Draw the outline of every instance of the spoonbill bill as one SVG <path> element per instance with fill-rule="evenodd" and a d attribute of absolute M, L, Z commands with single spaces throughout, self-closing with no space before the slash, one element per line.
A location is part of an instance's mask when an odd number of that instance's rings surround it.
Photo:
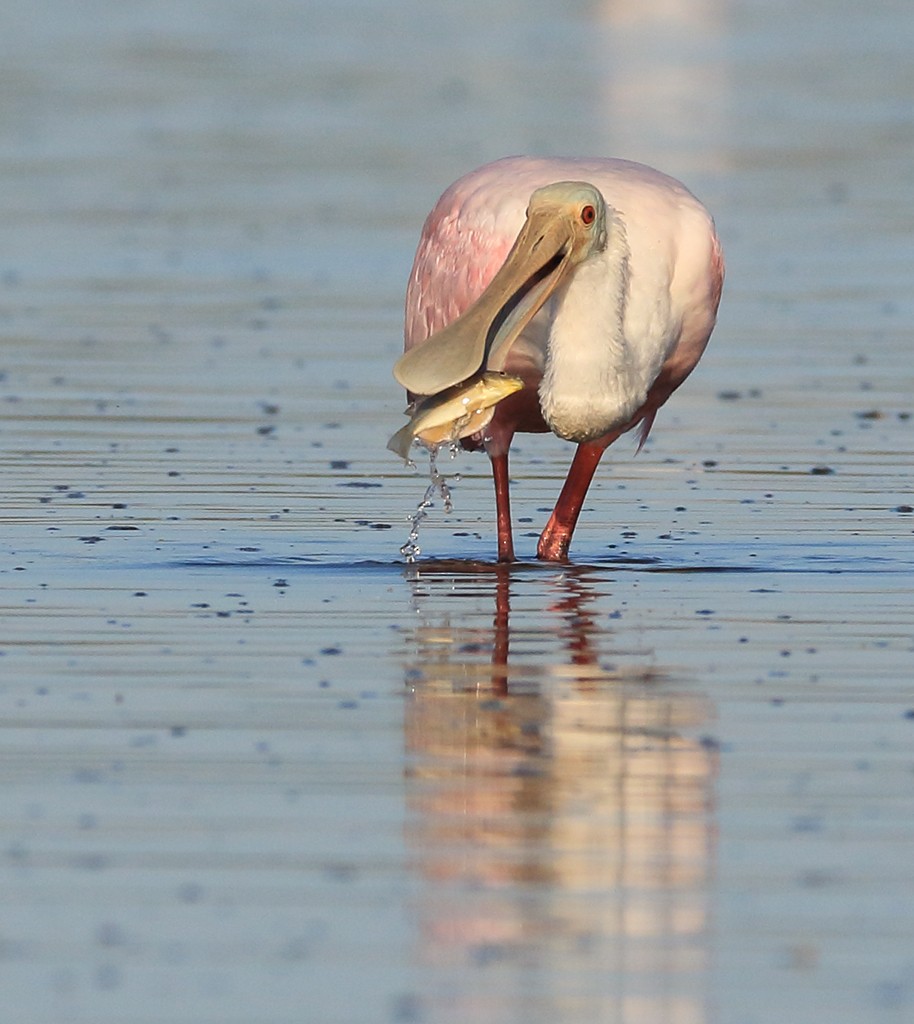
<path fill-rule="evenodd" d="M 422 423 L 431 414 L 421 408 L 449 409 L 464 387 L 470 396 L 499 372 L 523 382 L 490 405 L 479 401 L 470 416 L 454 420 L 452 439 L 471 449 L 485 449 L 491 461 L 494 478 L 499 562 L 514 561 L 509 492 L 508 452 L 515 432 L 550 432 L 578 445 L 566 481 L 537 545 L 539 559 L 564 562 L 589 485 L 605 449 L 621 435 L 640 426 L 640 447 L 647 438 L 657 412 L 698 363 L 715 324 L 724 275 L 723 255 L 710 213 L 682 183 L 646 165 L 618 159 L 535 158 L 517 156 L 494 161 L 463 176 L 445 191 L 424 223 L 407 289 L 405 317 L 405 351 L 395 365 L 394 375 L 416 401 Z M 401 430 L 391 444 L 402 453 L 404 442 Z"/>

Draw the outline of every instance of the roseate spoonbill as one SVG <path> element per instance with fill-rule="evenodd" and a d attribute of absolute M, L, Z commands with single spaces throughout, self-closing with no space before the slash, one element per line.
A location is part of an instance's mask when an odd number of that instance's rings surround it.
<path fill-rule="evenodd" d="M 478 375 L 501 371 L 522 379 L 524 387 L 491 407 L 475 432 L 462 438 L 464 447 L 485 449 L 491 459 L 495 488 L 499 562 L 514 560 L 509 498 L 508 450 L 515 432 L 551 432 L 578 445 L 562 491 L 538 543 L 538 558 L 563 562 L 588 488 L 604 450 L 622 434 L 640 425 L 640 444 L 645 442 L 657 411 L 697 365 L 714 327 L 724 274 L 721 249 L 710 213 L 679 181 L 647 166 L 619 159 L 547 159 L 510 156 L 468 173 L 445 191 L 425 221 L 406 293 L 405 351 L 394 367 L 394 376 L 415 398 L 476 387 Z"/>

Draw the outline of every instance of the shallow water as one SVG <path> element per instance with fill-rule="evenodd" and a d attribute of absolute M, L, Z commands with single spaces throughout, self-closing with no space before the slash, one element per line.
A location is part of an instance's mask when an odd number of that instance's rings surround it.
<path fill-rule="evenodd" d="M 0 991 L 19 1022 L 650 1022 L 746 1024 L 909 1020 L 914 1002 L 914 639 L 911 466 L 914 227 L 911 5 L 744 0 L 486 5 L 230 3 L 94 3 L 9 15 L 4 31 L 0 127 L 0 425 L 5 486 L 0 649 Z M 513 461 L 519 564 L 496 567 L 486 460 L 460 455 L 451 516 L 436 507 L 421 527 L 422 558 L 409 567 L 398 553 L 428 479 L 403 467 L 383 446 L 402 421 L 402 397 L 389 375 L 399 347 L 402 292 L 422 216 L 452 177 L 485 159 L 517 151 L 614 153 L 654 163 L 684 178 L 715 212 L 729 261 L 721 321 L 701 368 L 662 414 L 644 453 L 624 439 L 604 459 L 566 567 L 534 563 L 535 539 L 558 492 L 571 452 L 555 438 L 522 438 Z"/>

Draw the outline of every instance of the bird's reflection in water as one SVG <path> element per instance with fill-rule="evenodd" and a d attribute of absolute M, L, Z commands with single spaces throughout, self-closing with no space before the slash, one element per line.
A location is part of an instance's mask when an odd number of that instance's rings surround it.
<path fill-rule="evenodd" d="M 436 1020 L 604 1021 L 697 1024 L 707 1019 L 709 880 L 713 867 L 715 746 L 699 739 L 712 708 L 683 681 L 673 682 L 621 626 L 605 577 L 585 568 L 549 574 L 528 568 L 450 564 L 422 566 L 410 572 L 418 624 L 407 651 L 408 840 L 420 884 L 416 909 L 421 940 L 417 956 L 424 967 L 473 972 L 473 982 L 428 993 Z"/>

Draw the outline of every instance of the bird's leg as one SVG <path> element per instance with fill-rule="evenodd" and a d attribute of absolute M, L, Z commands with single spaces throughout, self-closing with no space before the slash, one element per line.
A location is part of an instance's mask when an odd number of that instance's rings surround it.
<path fill-rule="evenodd" d="M 490 456 L 492 467 L 495 490 L 498 546 L 498 562 L 511 562 L 515 560 L 513 544 L 512 525 L 510 508 L 509 485 L 508 454 L 504 453 Z"/>
<path fill-rule="evenodd" d="M 578 447 L 564 485 L 550 518 L 539 539 L 537 555 L 542 561 L 566 561 L 571 540 L 587 491 L 607 444 L 603 438 L 598 441 L 581 443 Z"/>

